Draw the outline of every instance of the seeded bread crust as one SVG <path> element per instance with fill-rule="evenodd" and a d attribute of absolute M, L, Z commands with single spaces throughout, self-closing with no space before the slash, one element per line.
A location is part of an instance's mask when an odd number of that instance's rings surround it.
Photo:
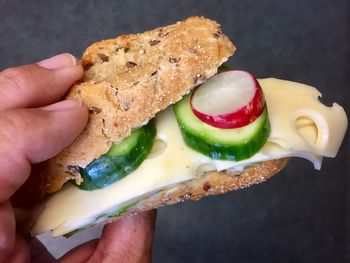
<path fill-rule="evenodd" d="M 147 123 L 156 113 L 181 99 L 190 89 L 216 74 L 218 67 L 234 53 L 235 47 L 227 37 L 221 33 L 220 24 L 202 17 L 191 17 L 173 25 L 155 29 L 141 34 L 123 35 L 113 39 L 104 40 L 96 43 L 87 48 L 81 60 L 85 71 L 83 79 L 72 87 L 67 97 L 81 100 L 90 108 L 90 117 L 87 126 L 81 135 L 59 155 L 45 163 L 45 168 L 32 184 L 42 195 L 58 191 L 66 181 L 73 179 L 79 184 L 80 180 L 79 167 L 84 167 L 92 161 L 108 151 L 113 142 L 117 142 L 129 135 L 132 130 Z"/>
<path fill-rule="evenodd" d="M 150 196 L 144 200 L 140 201 L 128 209 L 119 217 L 102 222 L 104 224 L 118 220 L 122 217 L 136 214 L 164 206 L 174 204 L 188 200 L 198 200 L 206 196 L 222 194 L 254 185 L 262 182 L 268 179 L 283 169 L 288 162 L 288 157 L 283 159 L 273 160 L 264 162 L 246 167 L 242 172 L 229 173 L 225 172 L 211 172 L 192 180 L 163 190 Z"/>

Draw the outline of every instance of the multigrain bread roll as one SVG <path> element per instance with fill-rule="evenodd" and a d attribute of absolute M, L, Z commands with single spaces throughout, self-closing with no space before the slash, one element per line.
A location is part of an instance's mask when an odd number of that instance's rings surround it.
<path fill-rule="evenodd" d="M 65 182 L 72 179 L 79 183 L 80 176 L 78 167 L 84 167 L 92 161 L 107 152 L 113 142 L 118 142 L 130 134 L 132 130 L 147 123 L 158 112 L 179 100 L 193 88 L 215 74 L 219 66 L 226 61 L 234 52 L 236 48 L 222 32 L 219 24 L 203 17 L 192 17 L 172 25 L 156 29 L 140 34 L 125 35 L 95 43 L 86 49 L 81 60 L 85 70 L 83 79 L 72 87 L 67 97 L 82 100 L 90 109 L 90 117 L 88 125 L 78 139 L 57 156 L 46 163 L 45 168 L 33 184 L 35 191 L 43 194 L 52 193 L 60 189 Z"/>
<path fill-rule="evenodd" d="M 59 191 L 67 181 L 72 180 L 79 184 L 81 180 L 79 169 L 85 167 L 91 162 L 107 152 L 112 144 L 120 141 L 129 135 L 135 129 L 144 125 L 160 111 L 178 101 L 194 87 L 216 74 L 219 66 L 226 61 L 235 51 L 235 47 L 227 37 L 221 32 L 220 25 L 213 21 L 202 17 L 191 17 L 176 24 L 152 30 L 141 34 L 123 35 L 113 39 L 104 40 L 96 43 L 87 48 L 83 55 L 81 62 L 84 67 L 84 77 L 70 89 L 67 97 L 81 100 L 89 107 L 90 115 L 88 125 L 82 133 L 73 143 L 57 156 L 41 165 L 38 176 L 32 176 L 18 192 L 14 199 L 19 206 L 24 199 L 39 200 L 46 195 Z M 264 162 L 248 166 L 242 172 L 209 172 L 192 180 L 177 184 L 150 195 L 145 199 L 137 202 L 124 211 L 123 216 L 145 211 L 162 206 L 186 200 L 197 200 L 208 195 L 220 194 L 262 182 L 278 172 L 286 165 L 288 159 L 281 159 Z M 107 219 L 108 222 L 115 219 Z"/>

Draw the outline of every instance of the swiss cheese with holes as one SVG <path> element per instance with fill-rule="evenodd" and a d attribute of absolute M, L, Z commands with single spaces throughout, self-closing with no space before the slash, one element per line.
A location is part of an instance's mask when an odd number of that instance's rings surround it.
<path fill-rule="evenodd" d="M 270 78 L 259 80 L 264 93 L 268 109 L 271 128 L 271 134 L 265 146 L 251 158 L 237 162 L 213 160 L 187 147 L 183 140 L 173 112 L 171 107 L 161 112 L 156 116 L 157 138 L 156 149 L 149 158 L 144 161 L 139 168 L 121 180 L 103 189 L 92 191 L 81 190 L 72 185 L 67 185 L 60 191 L 51 197 L 45 204 L 33 230 L 34 235 L 53 229 L 53 235 L 61 235 L 96 222 L 107 220 L 109 215 L 131 204 L 130 211 L 143 211 L 142 207 L 138 210 L 132 207 L 140 207 L 139 202 L 148 209 L 162 205 L 161 200 L 155 203 L 153 195 L 161 191 L 170 194 L 174 191 L 189 184 L 196 184 L 204 174 L 216 173 L 216 171 L 226 171 L 226 177 L 233 177 L 243 171 L 247 166 L 266 161 L 288 157 L 302 157 L 311 161 L 318 170 L 321 166 L 322 156 L 334 157 L 339 148 L 347 127 L 347 117 L 342 107 L 335 103 L 332 107 L 324 106 L 318 99 L 320 93 L 313 87 L 289 81 Z M 203 190 L 209 192 L 211 185 L 204 181 Z M 182 200 L 180 199 L 165 200 L 171 203 Z M 148 199 L 153 203 L 152 207 L 147 206 Z M 219 193 L 219 189 L 211 194 Z M 240 186 L 243 187 L 249 185 L 249 183 Z"/>

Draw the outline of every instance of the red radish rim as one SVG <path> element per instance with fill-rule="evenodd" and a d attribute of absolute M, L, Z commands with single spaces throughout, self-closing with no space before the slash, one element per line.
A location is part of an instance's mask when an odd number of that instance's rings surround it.
<path fill-rule="evenodd" d="M 242 70 L 235 69 L 221 72 L 213 76 L 226 73 L 229 71 L 240 71 L 245 73 L 249 75 L 252 79 L 256 87 L 255 92 L 251 101 L 247 104 L 231 113 L 212 115 L 208 115 L 199 111 L 194 107 L 192 103 L 192 99 L 197 90 L 200 86 L 191 94 L 190 103 L 191 108 L 193 113 L 201 120 L 206 123 L 214 127 L 226 129 L 239 128 L 248 125 L 260 116 L 264 109 L 265 103 L 265 99 L 260 85 L 255 76 L 249 72 Z"/>

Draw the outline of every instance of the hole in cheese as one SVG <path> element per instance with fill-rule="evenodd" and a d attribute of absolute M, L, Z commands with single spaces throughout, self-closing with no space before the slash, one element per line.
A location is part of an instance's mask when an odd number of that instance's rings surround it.
<path fill-rule="evenodd" d="M 299 135 L 309 144 L 314 147 L 317 143 L 319 134 L 318 128 L 314 120 L 307 116 L 301 116 L 296 119 L 295 124 L 296 129 Z"/>

